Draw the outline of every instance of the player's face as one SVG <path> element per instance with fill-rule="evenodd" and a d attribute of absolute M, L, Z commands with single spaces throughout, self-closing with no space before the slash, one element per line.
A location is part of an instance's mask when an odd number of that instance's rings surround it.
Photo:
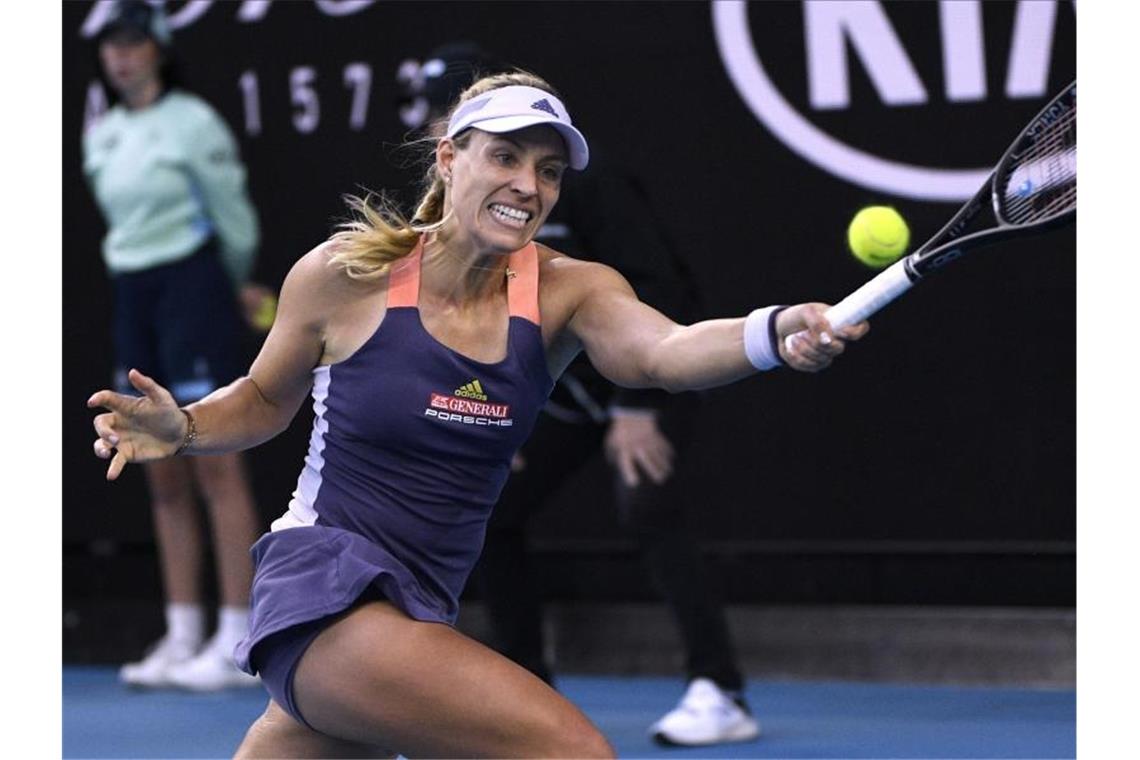
<path fill-rule="evenodd" d="M 106 77 L 121 97 L 126 97 L 149 85 L 158 79 L 161 55 L 155 42 L 141 33 L 130 31 L 123 31 L 110 35 L 99 47 L 99 56 Z"/>
<path fill-rule="evenodd" d="M 533 238 L 558 200 L 562 177 L 567 165 L 567 151 L 561 136 L 551 127 L 540 125 L 497 136 L 475 129 L 466 148 L 454 151 L 449 166 L 441 167 L 452 176 L 447 200 L 454 213 L 458 227 L 480 251 L 506 253 L 522 248 Z"/>

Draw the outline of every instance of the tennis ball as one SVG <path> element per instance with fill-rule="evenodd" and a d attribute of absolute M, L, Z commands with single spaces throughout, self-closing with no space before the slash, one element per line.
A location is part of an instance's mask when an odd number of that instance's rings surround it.
<path fill-rule="evenodd" d="M 253 318 L 253 324 L 256 329 L 262 332 L 268 332 L 274 322 L 277 306 L 277 299 L 272 295 L 266 295 L 259 304 Z"/>
<path fill-rule="evenodd" d="M 909 229 L 905 221 L 894 208 L 885 206 L 872 206 L 861 209 L 851 221 L 848 230 L 848 243 L 853 255 L 863 263 L 873 268 L 883 268 L 897 260 L 905 251 L 909 243 Z"/>

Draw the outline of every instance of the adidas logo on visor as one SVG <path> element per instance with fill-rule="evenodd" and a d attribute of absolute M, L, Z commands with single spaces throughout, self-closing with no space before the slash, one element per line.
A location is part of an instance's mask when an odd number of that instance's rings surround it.
<path fill-rule="evenodd" d="M 557 118 L 560 118 L 555 110 L 547 99 L 543 98 L 531 104 L 531 108 L 549 113 Z"/>

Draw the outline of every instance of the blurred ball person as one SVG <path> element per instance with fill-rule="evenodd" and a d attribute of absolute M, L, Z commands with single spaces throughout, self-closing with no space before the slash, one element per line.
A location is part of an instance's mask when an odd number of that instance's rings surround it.
<path fill-rule="evenodd" d="M 127 379 L 128 368 L 137 367 L 161 379 L 181 405 L 195 401 L 243 374 L 243 309 L 250 316 L 271 293 L 264 287 L 247 283 L 259 237 L 257 218 L 246 192 L 245 175 L 233 136 L 219 115 L 205 101 L 179 87 L 169 28 L 162 10 L 146 2 L 117 2 L 95 39 L 100 76 L 112 107 L 83 135 L 84 171 L 108 228 L 101 250 L 114 289 L 114 386 L 122 393 L 135 393 Z M 129 686 L 210 690 L 259 684 L 257 679 L 237 669 L 231 652 L 248 631 L 252 561 L 248 553 L 260 530 L 246 469 L 239 453 L 216 456 L 158 461 L 145 464 L 165 599 L 166 634 L 138 661 L 121 666 L 120 679 Z M 207 619 L 201 578 L 205 546 L 196 498 L 199 493 L 208 507 L 219 588 L 216 632 L 205 641 Z"/>
<path fill-rule="evenodd" d="M 569 479 L 601 451 L 612 469 L 613 493 L 621 524 L 636 538 L 649 579 L 673 612 L 684 646 L 689 687 L 677 707 L 650 727 L 650 734 L 662 744 L 698 745 L 754 739 L 760 730 L 743 696 L 744 684 L 715 584 L 707 577 L 682 504 L 668 493 L 676 463 L 691 435 L 697 400 L 693 393 L 671 395 L 659 389 L 622 389 L 605 380 L 581 354 L 559 379 L 530 437 L 512 461 L 512 473 L 488 523 L 485 547 L 474 576 L 489 611 L 496 648 L 546 681 L 554 683 L 543 636 L 541 585 L 530 561 L 526 535 L 528 522 Z M 696 298 L 688 283 L 693 280 L 670 244 L 637 179 L 613 168 L 595 144 L 589 169 L 564 176 L 561 198 L 534 239 L 573 256 L 610 265 L 626 276 L 641 299 L 676 320 L 692 319 Z M 413 128 L 437 126 L 464 88 L 480 76 L 511 68 L 472 42 L 453 42 L 433 50 L 420 67 L 404 67 L 405 92 L 399 111 L 406 125 Z"/>

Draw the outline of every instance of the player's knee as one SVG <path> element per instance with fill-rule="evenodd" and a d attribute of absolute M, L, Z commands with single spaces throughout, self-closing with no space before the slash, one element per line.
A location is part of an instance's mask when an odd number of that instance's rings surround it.
<path fill-rule="evenodd" d="M 589 732 L 579 732 L 572 736 L 566 736 L 552 748 L 550 752 L 545 754 L 550 757 L 583 758 L 616 758 L 616 753 L 605 737 L 592 728 Z"/>
<path fill-rule="evenodd" d="M 233 756 L 233 760 L 250 760 L 254 758 L 265 757 L 268 750 L 287 737 L 281 737 L 281 726 L 276 724 L 270 715 L 270 710 L 267 710 L 250 725 L 241 743 Z"/>
<path fill-rule="evenodd" d="M 266 709 L 249 728 L 234 756 L 234 760 L 252 760 L 256 758 L 270 758 L 287 756 L 306 757 L 328 757 L 338 742 L 315 731 L 300 723 L 271 700 Z M 338 757 L 358 756 L 342 752 L 334 755 Z"/>
<path fill-rule="evenodd" d="M 579 732 L 573 745 L 569 749 L 568 756 L 580 758 L 616 758 L 616 752 L 605 737 L 591 726 L 588 732 Z"/>
<path fill-rule="evenodd" d="M 584 758 L 616 758 L 616 753 L 614 749 L 603 735 L 596 730 L 592 730 L 578 750 L 573 753 L 573 756 Z"/>
<path fill-rule="evenodd" d="M 616 754 L 613 748 L 603 735 L 583 716 L 577 715 L 561 721 L 550 738 L 550 745 L 545 755 L 553 757 L 592 758 L 615 758 Z"/>

